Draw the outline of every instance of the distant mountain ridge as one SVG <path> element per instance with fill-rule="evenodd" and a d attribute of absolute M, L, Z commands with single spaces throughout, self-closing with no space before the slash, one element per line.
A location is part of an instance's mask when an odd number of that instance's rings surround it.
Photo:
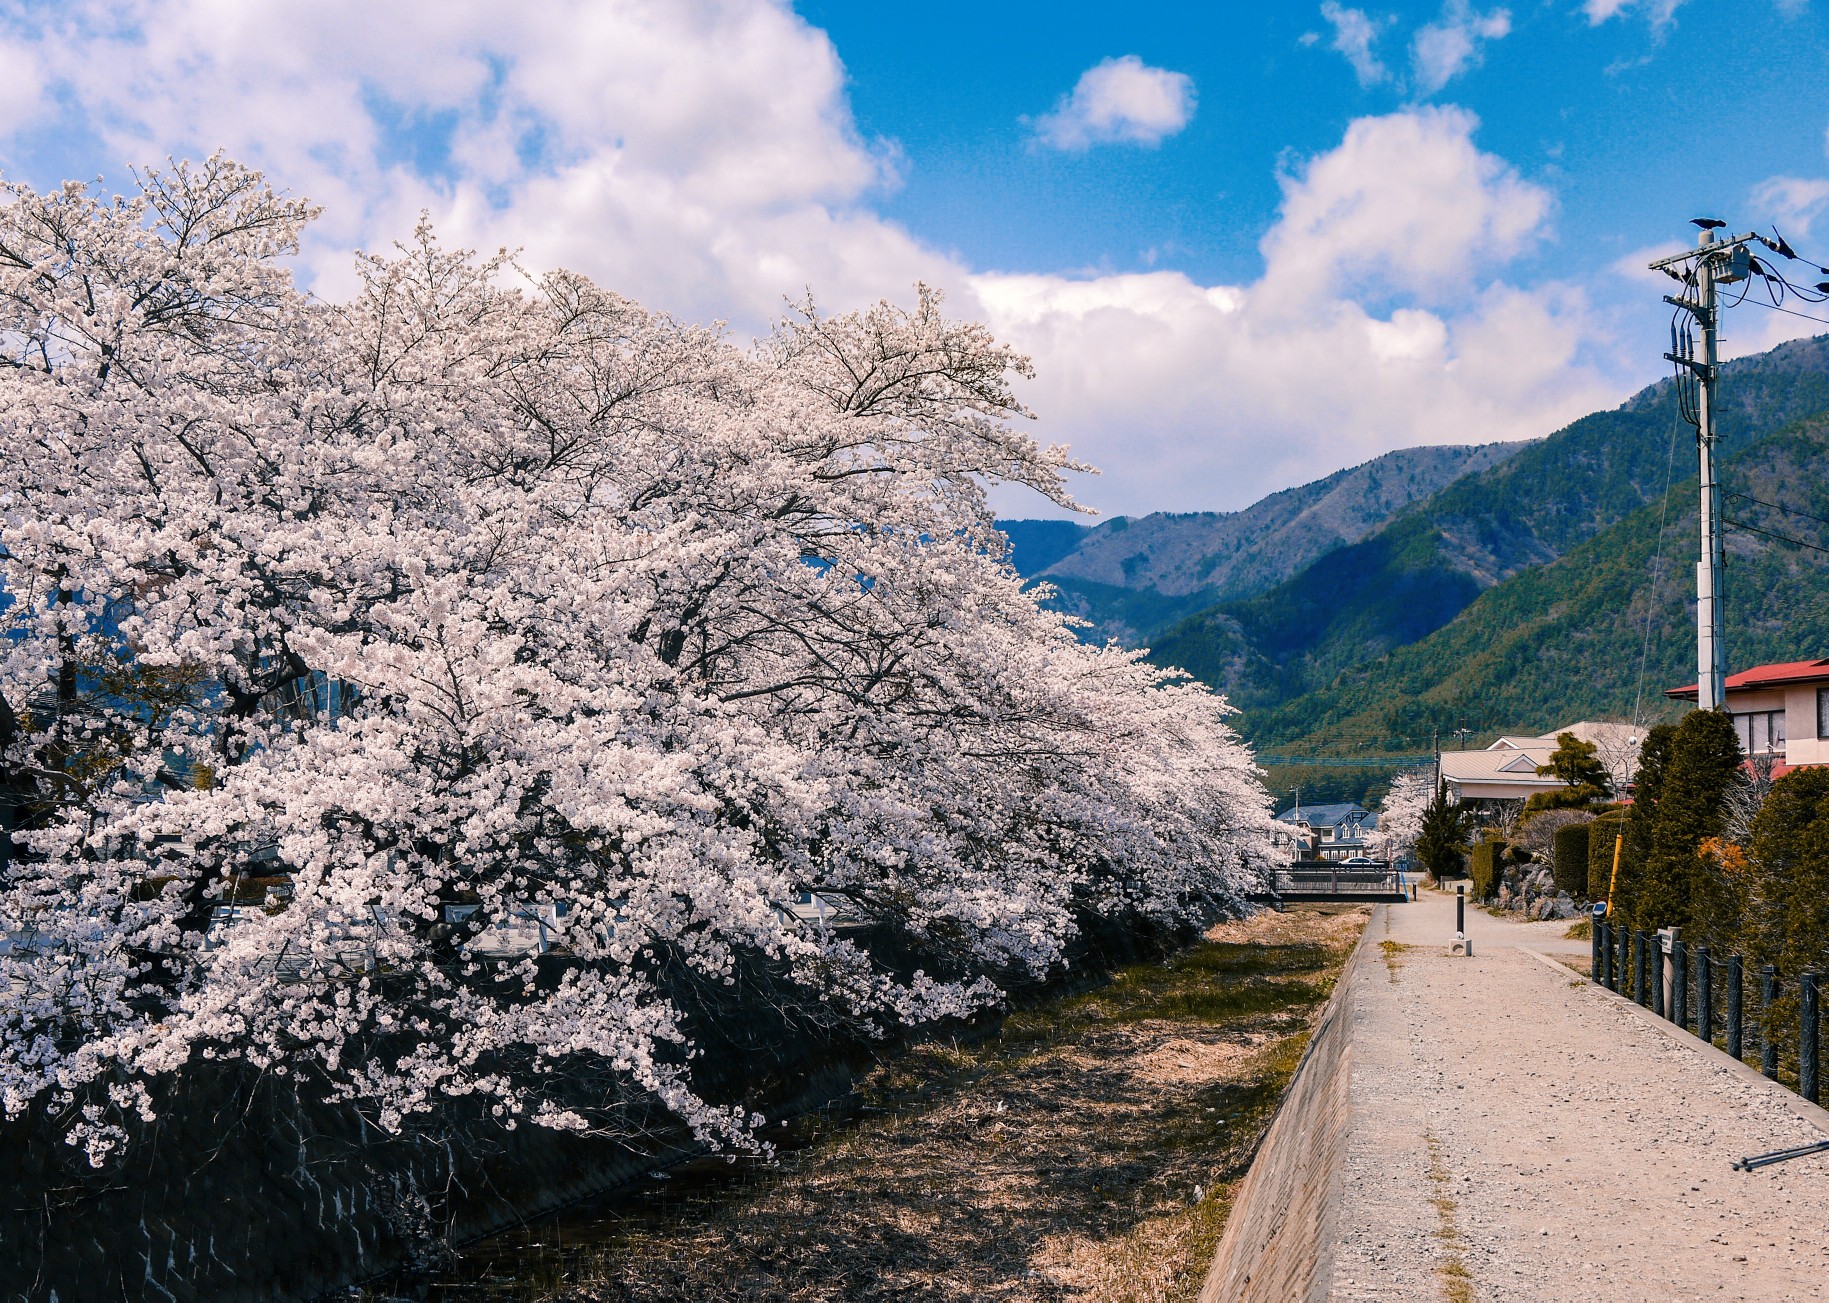
<path fill-rule="evenodd" d="M 1236 512 L 1154 513 L 1139 518 L 1119 517 L 1090 527 L 1067 521 L 1000 521 L 1012 544 L 1012 562 L 1024 577 L 1044 579 L 1059 590 L 1058 606 L 1092 621 L 1097 634 L 1135 645 L 1154 628 L 1203 607 L 1260 593 L 1295 576 L 1327 553 L 1365 538 L 1406 508 L 1462 477 L 1503 463 L 1526 446 L 1521 443 L 1438 445 L 1399 450 L 1272 495 Z"/>
<path fill-rule="evenodd" d="M 1056 585 L 1059 604 L 1094 621 L 1095 634 L 1150 647 L 1151 659 L 1181 667 L 1226 693 L 1244 711 L 1235 721 L 1250 740 L 1269 749 L 1316 757 L 1425 749 L 1434 729 L 1536 730 L 1576 716 L 1655 715 L 1666 679 L 1693 678 L 1694 443 L 1666 379 L 1541 439 L 1520 444 L 1408 449 L 1274 495 L 1240 512 L 1122 518 L 1089 528 L 1070 522 L 1009 522 L 1018 570 Z M 1755 528 L 1730 535 L 1728 586 L 1729 650 L 1734 665 L 1829 654 L 1829 560 L 1829 495 L 1829 335 L 1730 362 L 1722 372 L 1718 425 L 1726 488 L 1746 495 L 1727 514 Z"/>
<path fill-rule="evenodd" d="M 1334 682 L 1342 674 L 1428 636 L 1454 620 L 1486 590 L 1527 571 L 1550 564 L 1661 496 L 1693 463 L 1693 437 L 1678 420 L 1670 381 L 1660 381 L 1613 410 L 1590 414 L 1492 467 L 1460 478 L 1361 541 L 1330 552 L 1284 583 L 1246 599 L 1216 604 L 1149 635 L 1152 658 L 1182 667 L 1225 691 L 1246 709 L 1274 706 Z M 1720 450 L 1729 457 L 1786 426 L 1829 409 L 1829 337 L 1795 341 L 1723 368 Z"/>

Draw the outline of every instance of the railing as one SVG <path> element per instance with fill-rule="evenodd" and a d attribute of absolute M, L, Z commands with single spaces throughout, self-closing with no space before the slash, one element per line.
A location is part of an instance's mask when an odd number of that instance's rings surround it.
<path fill-rule="evenodd" d="M 1745 1062 L 1748 1043 L 1746 984 L 1749 976 L 1742 955 L 1731 954 L 1720 960 L 1705 946 L 1663 936 L 1596 920 L 1591 941 L 1592 980 L 1725 1050 L 1731 1056 Z M 1820 1103 L 1820 974 L 1806 970 L 1795 977 L 1798 993 L 1797 1092 L 1812 1103 Z M 1756 1009 L 1754 1025 L 1759 1068 L 1768 1079 L 1779 1080 L 1779 1047 L 1772 1008 L 1782 995 L 1784 976 L 1770 963 L 1754 972 Z"/>
<path fill-rule="evenodd" d="M 1397 898 L 1405 895 L 1406 888 L 1399 871 L 1387 864 L 1361 866 L 1326 863 L 1298 864 L 1274 870 L 1270 887 L 1271 892 L 1282 898 L 1295 898 L 1325 896 L 1343 898 Z"/>

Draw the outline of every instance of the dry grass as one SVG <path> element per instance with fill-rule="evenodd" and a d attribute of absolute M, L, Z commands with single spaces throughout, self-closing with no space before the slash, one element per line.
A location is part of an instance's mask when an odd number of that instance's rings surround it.
<path fill-rule="evenodd" d="M 540 1224 L 467 1253 L 459 1277 L 434 1291 L 446 1303 L 484 1299 L 605 1303 L 610 1300 L 1099 1300 L 1152 1303 L 1195 1296 L 1229 1211 L 1229 1201 L 1298 1061 L 1312 1023 L 1367 915 L 1363 907 L 1322 906 L 1225 925 L 1170 962 L 1125 970 L 1103 987 L 1011 1015 L 999 1038 L 972 1045 L 926 1044 L 881 1066 L 867 1079 L 851 1117 L 815 1121 L 775 1168 L 743 1170 L 598 1212 L 590 1223 Z"/>
<path fill-rule="evenodd" d="M 1452 1184 L 1439 1140 L 1431 1133 L 1425 1133 L 1430 1155 L 1429 1176 L 1433 1192 L 1431 1201 L 1438 1213 L 1437 1238 L 1443 1254 L 1437 1269 L 1441 1279 L 1444 1299 L 1449 1303 L 1473 1303 L 1474 1297 L 1472 1277 L 1464 1258 L 1465 1244 L 1458 1226 L 1458 1205 L 1452 1194 Z"/>

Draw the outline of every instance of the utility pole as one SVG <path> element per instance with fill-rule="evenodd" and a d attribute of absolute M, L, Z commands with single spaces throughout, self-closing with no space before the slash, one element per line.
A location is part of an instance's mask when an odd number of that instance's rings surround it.
<path fill-rule="evenodd" d="M 1715 232 L 1724 224 L 1714 219 L 1696 219 L 1694 224 L 1701 228 L 1696 250 L 1655 261 L 1650 267 L 1683 282 L 1685 293 L 1664 300 L 1693 319 L 1700 336 L 1672 322 L 1672 351 L 1665 356 L 1678 366 L 1678 410 L 1696 427 L 1700 475 L 1700 557 L 1696 565 L 1698 704 L 1701 709 L 1714 709 L 1724 702 L 1726 669 L 1722 598 L 1724 559 L 1722 496 L 1715 466 L 1718 329 L 1717 284 L 1743 281 L 1752 273 L 1748 242 L 1760 238 L 1753 232 L 1720 240 Z"/>
<path fill-rule="evenodd" d="M 1718 316 L 1715 261 L 1705 255 L 1697 259 L 1699 313 L 1695 313 L 1701 328 L 1701 355 L 1698 359 L 1697 436 L 1699 460 L 1700 500 L 1699 504 L 1701 557 L 1697 565 L 1697 637 L 1699 709 L 1715 709 L 1724 701 L 1725 664 L 1722 607 L 1724 556 L 1720 486 L 1716 476 L 1714 452 L 1717 435 L 1714 426 L 1715 392 L 1717 372 Z M 1713 229 L 1702 229 L 1698 244 L 1703 250 L 1716 243 Z"/>

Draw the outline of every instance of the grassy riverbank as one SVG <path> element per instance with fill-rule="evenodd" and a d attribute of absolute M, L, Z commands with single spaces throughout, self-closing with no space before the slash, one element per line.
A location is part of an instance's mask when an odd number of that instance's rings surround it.
<path fill-rule="evenodd" d="M 670 1300 L 1051 1299 L 1168 1300 L 1194 1297 L 1228 1212 L 1230 1196 L 1298 1061 L 1310 1026 L 1365 920 L 1363 907 L 1310 907 L 1222 926 L 1171 961 L 1125 969 L 1106 985 L 1010 1015 L 999 1036 L 976 1044 L 927 1043 L 877 1068 L 860 1086 L 860 1101 L 844 1118 L 808 1118 L 791 1129 L 777 1166 L 744 1163 L 664 1183 L 644 1197 L 545 1220 L 472 1249 L 434 1296 L 444 1303 L 597 1303 Z"/>

